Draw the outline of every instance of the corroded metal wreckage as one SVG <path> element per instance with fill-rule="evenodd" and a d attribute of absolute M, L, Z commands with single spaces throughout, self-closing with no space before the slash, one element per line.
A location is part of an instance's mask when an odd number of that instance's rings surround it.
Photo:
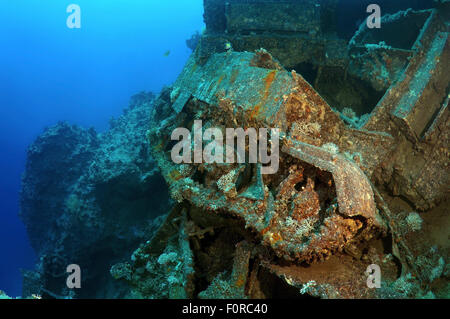
<path fill-rule="evenodd" d="M 156 132 L 171 132 L 173 128 L 188 126 L 186 121 L 202 119 L 207 127 L 222 127 L 224 132 L 226 127 L 277 127 L 287 134 L 284 138 L 280 163 L 280 172 L 273 175 L 261 175 L 261 164 L 228 165 L 200 164 L 192 166 L 174 164 L 169 156 L 159 153 L 155 155 L 171 188 L 172 195 L 180 201 L 187 200 L 198 207 L 211 211 L 225 210 L 244 219 L 247 225 L 260 233 L 264 242 L 270 246 L 281 256 L 309 260 L 341 248 L 361 230 L 382 225 L 381 220 L 376 215 L 373 193 L 369 181 L 357 164 L 334 151 L 332 146 L 347 151 L 351 151 L 340 139 L 343 134 L 360 145 L 370 138 L 372 151 L 379 144 L 378 154 L 386 154 L 386 140 L 388 136 L 370 132 L 356 134 L 349 129 L 301 76 L 282 70 L 274 70 L 252 66 L 259 63 L 257 54 L 229 52 L 212 56 L 205 66 L 197 66 L 193 59 L 176 83 L 174 91 L 181 88 L 178 96 L 172 95 L 174 115 L 171 120 L 164 123 L 172 126 L 158 127 Z M 376 162 L 369 154 L 361 149 L 361 157 Z M 171 139 L 164 135 L 158 139 L 150 139 L 159 143 Z M 188 117 L 189 110 L 196 111 L 193 119 Z M 295 186 L 304 183 L 300 190 L 296 190 Z M 196 83 L 201 83 L 198 88 L 189 86 Z M 337 202 L 328 194 L 336 194 Z M 328 199 L 330 204 L 324 205 L 323 200 Z M 202 178 L 194 178 L 201 172 Z M 371 163 L 370 168 L 379 163 Z M 303 163 L 309 164 L 307 169 Z"/>
<path fill-rule="evenodd" d="M 175 200 L 179 203 L 154 239 L 140 249 L 163 254 L 167 240 L 182 228 L 194 257 L 189 259 L 197 274 L 186 276 L 186 288 L 181 297 L 273 297 L 263 282 L 274 283 L 277 277 L 302 293 L 326 298 L 379 297 L 381 292 L 367 287 L 365 270 L 369 264 L 383 264 L 383 278 L 396 279 L 399 272 L 417 277 L 425 291 L 432 281 L 427 279 L 427 269 L 418 263 L 418 246 L 414 247 L 399 221 L 399 215 L 390 209 L 391 195 L 401 197 L 417 211 L 428 211 L 445 201 L 448 187 L 448 164 L 449 121 L 448 117 L 449 51 L 448 28 L 437 10 L 407 11 L 383 18 L 391 31 L 404 27 L 406 21 L 415 21 L 418 28 L 408 33 L 409 41 L 402 41 L 398 48 L 392 33 L 386 38 L 380 32 L 361 27 L 348 46 L 337 45 L 343 40 L 330 37 L 321 27 L 320 18 L 324 13 L 311 0 L 307 11 L 302 3 L 301 19 L 291 24 L 276 25 L 276 21 L 259 17 L 267 11 L 274 17 L 287 7 L 294 11 L 299 8 L 295 1 L 272 8 L 269 1 L 250 22 L 240 16 L 253 11 L 254 1 L 230 1 L 226 8 L 217 7 L 220 1 L 205 1 L 207 31 L 173 87 L 162 92 L 154 110 L 148 135 L 154 156 Z M 176 164 L 171 160 L 171 132 L 180 127 L 191 129 L 195 120 L 201 120 L 204 128 L 220 128 L 225 136 L 226 128 L 279 128 L 281 132 L 279 169 L 276 174 L 261 174 L 262 164 L 239 163 L 229 164 L 212 163 Z M 343 77 L 363 82 L 379 97 L 376 104 L 357 115 L 349 109 L 333 105 L 324 78 L 336 76 L 336 66 Z M 315 66 L 317 72 L 314 81 L 307 81 L 299 72 L 285 70 L 305 61 Z M 320 50 L 332 50 L 323 52 L 327 59 L 318 59 Z M 289 48 L 308 47 L 304 52 Z M 330 63 L 334 73 L 326 74 Z M 231 270 L 231 276 L 223 275 L 226 269 Z"/>

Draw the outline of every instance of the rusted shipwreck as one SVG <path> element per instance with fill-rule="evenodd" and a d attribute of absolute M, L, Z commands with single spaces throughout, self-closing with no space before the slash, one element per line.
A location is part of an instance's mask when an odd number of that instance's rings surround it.
<path fill-rule="evenodd" d="M 431 289 L 434 278 L 430 278 L 428 265 L 434 265 L 430 256 L 428 264 L 419 262 L 430 250 L 427 234 L 416 234 L 405 226 L 405 211 L 445 213 L 449 181 L 449 115 L 448 110 L 450 67 L 448 22 L 441 8 L 418 11 L 409 10 L 382 17 L 382 29 L 369 29 L 363 24 L 349 43 L 335 34 L 332 27 L 324 27 L 324 18 L 332 24 L 336 1 L 285 1 L 281 3 L 264 1 L 210 1 L 205 1 L 205 19 L 207 28 L 197 48 L 174 85 L 162 93 L 155 106 L 149 138 L 154 156 L 174 198 L 178 203 L 154 238 L 139 248 L 135 263 L 127 266 L 131 275 L 151 257 L 163 255 L 169 245 L 186 257 L 178 273 L 180 279 L 170 289 L 170 297 L 244 297 L 259 298 L 289 295 L 293 292 L 328 298 L 369 297 L 389 297 L 389 290 L 369 289 L 365 271 L 370 264 L 381 265 L 384 282 L 408 275 L 425 293 Z M 177 127 L 192 128 L 194 120 L 202 120 L 205 127 L 228 127 L 279 128 L 282 132 L 279 172 L 271 175 L 261 174 L 262 164 L 176 164 L 170 159 L 171 133 Z"/>

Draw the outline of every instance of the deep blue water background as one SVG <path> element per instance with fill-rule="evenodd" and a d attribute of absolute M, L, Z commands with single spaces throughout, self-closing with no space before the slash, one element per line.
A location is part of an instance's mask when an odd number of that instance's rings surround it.
<path fill-rule="evenodd" d="M 21 296 L 21 278 L 19 268 L 34 269 L 35 259 L 23 225 L 18 217 L 20 181 L 26 158 L 26 148 L 42 132 L 43 128 L 64 120 L 88 127 L 92 126 L 101 131 L 107 129 L 110 116 L 119 116 L 128 104 L 130 96 L 143 90 L 157 92 L 165 85 L 172 83 L 182 69 L 191 52 L 184 43 L 196 30 L 200 31 L 204 28 L 202 0 L 40 0 L 0 0 L 0 289 L 12 296 Z M 66 28 L 67 17 L 66 8 L 72 2 L 81 6 L 82 28 L 78 30 Z M 170 56 L 163 56 L 170 49 Z"/>

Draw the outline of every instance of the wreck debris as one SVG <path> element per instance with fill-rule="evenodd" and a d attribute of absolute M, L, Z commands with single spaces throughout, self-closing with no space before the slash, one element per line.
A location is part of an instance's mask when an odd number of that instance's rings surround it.
<path fill-rule="evenodd" d="M 418 158 L 432 157 L 423 150 L 439 148 L 448 141 L 448 64 L 444 63 L 448 53 L 448 33 L 443 31 L 442 17 L 436 10 L 408 11 L 383 17 L 388 29 L 397 30 L 413 20 L 419 26 L 403 42 L 360 28 L 348 47 L 332 50 L 340 42 L 331 39 L 320 25 L 307 35 L 301 34 L 302 20 L 281 27 L 271 20 L 257 18 L 273 4 L 264 2 L 263 10 L 255 14 L 255 24 L 250 25 L 243 15 L 243 6 L 252 12 L 253 3 L 234 1 L 222 6 L 222 1 L 205 1 L 207 32 L 203 35 L 198 48 L 175 83 L 172 92 L 173 100 L 159 103 L 153 117 L 149 138 L 155 158 L 175 198 L 184 206 L 195 209 L 197 218 L 190 221 L 196 225 L 199 216 L 242 221 L 250 233 L 244 236 L 254 247 L 250 258 L 254 265 L 247 270 L 238 270 L 248 274 L 244 296 L 264 296 L 258 287 L 261 274 L 274 274 L 303 293 L 326 298 L 371 297 L 399 294 L 393 284 L 378 294 L 365 286 L 365 269 L 369 263 L 383 264 L 385 282 L 396 282 L 400 267 L 404 278 L 411 276 L 428 287 L 431 281 L 425 277 L 425 267 L 417 266 L 417 250 L 403 235 L 398 219 L 384 199 L 386 188 L 412 200 L 417 209 L 428 209 L 442 200 L 448 177 L 434 174 L 425 177 L 420 165 L 402 167 Z M 209 127 L 219 127 L 224 133 L 226 127 L 260 128 L 275 127 L 281 130 L 280 170 L 275 175 L 261 175 L 261 164 L 192 164 L 190 171 L 170 162 L 168 136 L 163 134 L 177 127 L 190 128 L 194 120 L 200 119 Z M 353 81 L 364 81 L 376 94 L 378 103 L 364 114 L 348 106 L 331 107 L 318 91 L 325 89 L 326 67 L 345 69 L 344 77 L 353 77 Z M 210 285 L 200 296 L 243 296 L 233 278 L 234 268 L 230 266 L 229 271 L 208 279 Z M 306 61 L 317 67 L 317 77 L 309 82 L 296 71 L 288 72 L 281 65 L 290 68 Z M 370 245 L 375 241 L 392 237 L 392 252 L 383 254 Z M 432 153 L 433 158 L 427 166 L 431 171 L 448 164 L 445 156 Z M 313 24 L 321 19 L 323 12 L 312 6 L 300 16 L 308 16 Z M 289 47 L 296 41 L 313 44 L 295 54 L 289 54 Z M 275 16 L 287 8 L 296 11 L 293 1 L 273 9 Z M 317 59 L 320 41 L 325 41 L 324 59 Z M 319 269 L 336 269 L 334 276 L 325 276 Z M 426 108 L 422 102 L 432 95 L 433 108 Z M 203 242 L 194 239 L 194 252 L 202 249 Z M 413 187 L 410 176 L 422 174 Z M 232 43 L 233 51 L 223 49 L 223 43 Z M 287 39 L 281 31 L 284 27 L 291 33 Z M 235 254 L 242 256 L 242 248 L 239 244 Z M 313 269 L 309 276 L 305 263 Z M 259 30 L 271 30 L 262 35 Z M 204 223 L 203 230 L 211 227 Z"/>
<path fill-rule="evenodd" d="M 307 163 L 318 169 L 310 178 L 327 171 L 334 175 L 326 180 L 328 191 L 337 195 L 337 203 L 326 206 L 320 202 L 314 186 L 308 185 L 315 202 L 303 203 L 301 192 L 295 205 L 297 190 L 289 190 L 296 195 L 285 199 L 294 201 L 293 211 L 299 211 L 301 205 L 315 205 L 315 214 L 295 221 L 300 225 L 294 225 L 289 207 L 280 208 L 282 195 L 274 195 L 266 186 L 277 187 L 271 176 L 262 178 L 260 165 L 216 168 L 208 164 L 199 164 L 197 169 L 186 175 L 180 175 L 180 168 L 157 150 L 166 149 L 164 145 L 167 138 L 158 136 L 162 130 L 155 121 L 155 130 L 150 132 L 151 143 L 156 146 L 155 155 L 174 196 L 180 201 L 186 200 L 203 209 L 213 211 L 225 210 L 244 219 L 247 225 L 261 234 L 263 242 L 272 247 L 276 253 L 288 259 L 311 260 L 328 256 L 334 251 L 340 250 L 357 235 L 366 234 L 368 229 L 381 227 L 375 208 L 371 187 L 358 165 L 368 171 L 379 164 L 368 148 L 359 148 L 366 165 L 355 163 L 337 154 L 333 154 L 319 147 L 323 144 L 334 142 L 349 153 L 353 144 L 363 144 L 368 135 L 381 140 L 390 139 L 387 135 L 367 132 L 361 135 L 348 128 L 305 80 L 301 76 L 281 70 L 272 70 L 251 66 L 260 53 L 252 54 L 234 52 L 214 55 L 204 66 L 198 66 L 191 60 L 174 86 L 183 88 L 186 96 L 192 96 L 187 101 L 184 96 L 179 96 L 171 106 L 182 120 L 196 106 L 196 117 L 209 121 L 208 126 L 218 125 L 222 127 L 225 116 L 215 117 L 223 107 L 223 101 L 230 101 L 225 112 L 243 111 L 243 115 L 234 119 L 244 126 L 262 127 L 272 125 L 287 131 L 293 125 L 307 125 L 317 123 L 317 129 L 297 129 L 296 140 L 291 142 L 294 146 L 282 148 L 284 155 L 280 161 L 298 161 L 298 168 L 302 171 Z M 250 171 L 251 178 L 245 188 L 239 187 L 238 181 L 245 171 Z M 369 148 L 380 147 L 376 155 L 385 154 L 388 143 L 376 143 Z M 200 170 L 205 174 L 203 183 L 194 179 Z M 344 136 L 349 135 L 354 142 L 349 143 L 350 139 L 342 139 L 338 132 Z M 197 107 L 201 103 L 208 103 L 208 108 Z M 200 88 L 192 87 L 195 83 L 201 83 Z M 180 123 L 174 118 L 173 128 Z M 280 96 L 284 90 L 286 98 Z M 304 236 L 295 236 L 302 233 L 302 228 Z M 317 146 L 306 144 L 302 140 Z M 245 80 L 246 86 L 240 83 Z M 266 62 L 271 59 L 267 55 Z M 334 228 L 342 229 L 342 233 Z M 221 88 L 230 93 L 224 93 Z M 289 144 L 286 138 L 284 144 Z"/>
<path fill-rule="evenodd" d="M 251 254 L 251 245 L 244 241 L 237 244 L 232 270 L 228 280 L 226 280 L 226 274 L 222 273 L 217 276 L 207 290 L 203 291 L 199 294 L 199 297 L 205 299 L 215 299 L 219 298 L 226 299 L 246 299 L 245 289 L 246 290 L 248 272 Z"/>
<path fill-rule="evenodd" d="M 289 141 L 283 151 L 288 154 L 303 161 L 313 165 L 322 170 L 327 171 L 333 174 L 333 180 L 336 186 L 337 197 L 340 213 L 350 217 L 361 215 L 367 218 L 372 219 L 376 222 L 375 210 L 375 206 L 373 198 L 372 188 L 367 178 L 355 163 L 350 162 L 340 155 L 331 153 L 321 148 L 312 146 L 305 143 Z"/>
<path fill-rule="evenodd" d="M 132 288 L 129 293 L 128 298 L 148 298 L 152 299 L 159 298 L 181 299 L 192 298 L 194 289 L 193 282 L 193 256 L 189 244 L 189 238 L 186 232 L 186 211 L 175 207 L 170 214 L 166 216 L 166 221 L 177 219 L 179 225 L 170 226 L 163 224 L 152 239 L 141 245 L 132 255 L 131 262 L 120 263 L 112 266 L 111 271 L 112 276 L 118 280 L 125 280 Z"/>

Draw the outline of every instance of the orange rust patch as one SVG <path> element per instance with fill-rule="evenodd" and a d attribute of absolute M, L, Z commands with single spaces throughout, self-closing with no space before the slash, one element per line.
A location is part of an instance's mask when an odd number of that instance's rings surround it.
<path fill-rule="evenodd" d="M 276 242 L 281 241 L 282 239 L 281 235 L 278 233 L 274 233 L 272 236 L 273 241 Z"/>
<path fill-rule="evenodd" d="M 267 99 L 269 95 L 269 90 L 272 85 L 278 71 L 276 70 L 271 70 L 264 79 L 264 88 L 262 93 L 261 91 L 261 95 L 262 97 L 261 102 L 256 105 L 255 106 L 250 114 L 250 119 L 253 119 L 257 117 L 261 109 L 261 106 L 265 104 Z"/>
<path fill-rule="evenodd" d="M 241 277 L 240 275 L 236 282 L 236 286 L 239 287 L 245 286 L 244 285 L 246 282 L 246 280 L 242 274 Z"/>
<path fill-rule="evenodd" d="M 265 228 L 261 231 L 261 235 L 265 235 L 263 234 L 267 233 L 268 230 L 269 232 L 270 226 L 269 226 Z"/>
<path fill-rule="evenodd" d="M 270 88 L 273 83 L 274 80 L 277 73 L 277 71 L 275 70 L 271 70 L 267 76 L 266 75 L 265 82 L 265 87 L 264 98 L 266 99 L 268 97 L 269 91 Z"/>
<path fill-rule="evenodd" d="M 261 104 L 259 104 L 255 106 L 250 114 L 250 119 L 252 119 L 256 118 L 260 110 L 261 106 Z"/>

